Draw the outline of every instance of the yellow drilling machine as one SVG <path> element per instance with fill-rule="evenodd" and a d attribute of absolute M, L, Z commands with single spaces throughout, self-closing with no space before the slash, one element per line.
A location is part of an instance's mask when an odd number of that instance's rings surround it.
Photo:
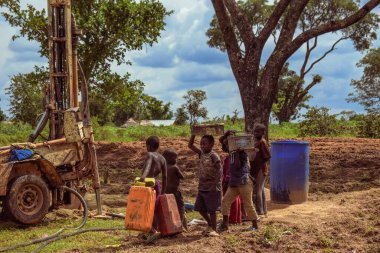
<path fill-rule="evenodd" d="M 34 132 L 30 136 L 28 142 L 14 144 L 4 147 L 0 147 L 0 202 L 4 216 L 23 224 L 35 224 L 41 221 L 49 211 L 60 207 L 71 208 L 79 208 L 78 191 L 82 196 L 86 190 L 84 182 L 91 182 L 96 196 L 98 214 L 101 214 L 100 186 L 93 132 L 90 119 L 88 95 L 88 85 L 78 60 L 77 50 L 78 40 L 82 32 L 77 26 L 71 10 L 71 0 L 48 0 L 49 61 L 50 71 L 50 83 L 46 89 L 45 102 L 45 109 Z M 36 143 L 35 142 L 47 124 L 49 128 L 49 136 L 47 141 Z M 80 76 L 81 86 L 80 92 L 81 98 L 79 104 L 79 91 L 78 80 Z"/>

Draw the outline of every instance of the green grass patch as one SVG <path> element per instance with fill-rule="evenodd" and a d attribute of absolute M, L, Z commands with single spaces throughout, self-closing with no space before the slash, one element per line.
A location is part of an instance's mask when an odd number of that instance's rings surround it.
<path fill-rule="evenodd" d="M 126 128 L 122 128 L 111 125 L 100 126 L 96 124 L 94 125 L 95 140 L 100 141 L 123 142 L 138 141 L 142 141 L 151 135 L 155 135 L 161 137 L 183 137 L 190 138 L 190 129 L 189 125 L 181 126 L 133 126 Z M 29 124 L 13 123 L 6 123 L 0 123 L 0 146 L 4 146 L 20 142 L 26 142 L 29 136 L 34 130 Z M 271 139 L 280 138 L 285 138 L 290 139 L 300 137 L 299 123 L 283 123 L 282 125 L 272 124 L 269 127 L 269 136 Z M 339 121 L 339 133 L 334 137 L 354 137 L 357 135 L 356 126 L 357 123 L 353 121 Z M 225 126 L 225 131 L 232 129 L 240 131 L 244 131 L 244 121 L 240 120 L 234 123 L 233 125 L 231 121 L 224 122 Z M 48 137 L 48 131 L 46 127 L 42 134 L 45 138 Z M 37 142 L 44 141 L 40 136 Z M 206 122 L 209 123 L 224 123 L 222 122 Z"/>
<path fill-rule="evenodd" d="M 118 247 L 123 243 L 126 236 L 132 233 L 132 232 L 125 230 L 117 230 L 119 231 L 96 232 L 90 232 L 81 234 L 54 242 L 44 248 L 43 252 L 54 252 L 76 250 L 80 250 L 83 252 L 92 252 L 92 249 L 112 247 Z M 73 227 L 79 223 L 79 221 L 70 219 L 66 219 L 47 223 L 43 223 L 39 225 L 32 227 L 21 228 L 13 223 L 3 223 L 0 227 L 0 249 L 27 242 L 38 239 L 56 232 L 61 228 L 68 227 Z M 123 228 L 124 224 L 124 220 L 109 220 L 89 219 L 84 228 L 82 229 L 95 228 Z M 17 249 L 11 252 L 30 252 L 38 248 L 40 244 Z M 76 231 L 71 229 L 64 232 L 65 233 L 73 232 Z"/>

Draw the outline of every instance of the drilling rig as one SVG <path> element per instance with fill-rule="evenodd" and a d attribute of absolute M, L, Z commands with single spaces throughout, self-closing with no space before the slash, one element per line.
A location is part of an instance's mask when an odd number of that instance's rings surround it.
<path fill-rule="evenodd" d="M 75 208 L 81 207 L 73 193 L 63 191 L 62 185 L 84 194 L 85 190 L 84 180 L 92 180 L 92 185 L 96 198 L 98 215 L 102 213 L 101 206 L 99 176 L 93 131 L 90 120 L 88 94 L 88 84 L 78 60 L 77 47 L 79 38 L 83 32 L 77 27 L 72 11 L 71 0 L 48 0 L 48 29 L 50 82 L 45 93 L 45 109 L 34 131 L 30 136 L 28 142 L 14 144 L 4 147 L 0 147 L 0 199 L 3 213 L 12 220 L 25 224 L 35 224 L 41 221 L 50 210 L 62 207 Z M 45 127 L 49 126 L 49 136 L 46 142 L 34 143 Z M 31 150 L 33 155 L 24 159 L 19 159 L 16 153 L 21 150 Z M 79 89 L 78 80 L 81 76 L 81 98 L 79 104 Z"/>

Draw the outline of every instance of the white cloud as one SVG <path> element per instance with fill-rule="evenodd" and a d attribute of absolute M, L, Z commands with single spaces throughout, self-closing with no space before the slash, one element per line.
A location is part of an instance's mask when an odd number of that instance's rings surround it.
<path fill-rule="evenodd" d="M 163 0 L 162 2 L 168 10 L 174 10 L 173 14 L 166 19 L 167 25 L 158 43 L 141 51 L 128 52 L 127 59 L 133 62 L 133 66 L 119 66 L 113 65 L 113 69 L 121 74 L 128 72 L 131 73 L 131 79 L 141 79 L 146 85 L 145 92 L 168 102 L 172 102 L 174 110 L 183 103 L 182 96 L 190 89 L 204 89 L 208 95 L 206 103 L 211 117 L 229 114 L 236 109 L 242 111 L 241 101 L 238 88 L 231 72 L 227 56 L 215 49 L 208 47 L 206 43 L 207 39 L 205 35 L 214 12 L 211 1 L 207 0 Z M 351 79 L 360 77 L 362 71 L 354 65 L 363 56 L 356 52 L 348 40 L 338 45 L 337 50 L 316 66 L 310 74 L 317 73 L 323 76 L 323 82 L 311 90 L 313 97 L 310 101 L 310 105 L 326 106 L 335 111 L 341 109 L 362 111 L 362 107 L 356 104 L 347 104 L 345 100 L 348 94 L 352 89 L 349 84 Z M 35 64 L 41 64 L 41 60 L 38 56 L 36 45 L 30 42 L 23 40 L 9 46 L 13 42 L 9 39 L 16 31 L 0 19 L 0 27 L 2 34 L 2 40 L 0 40 L 0 50 L 2 54 L 0 61 L 0 73 L 1 107 L 5 108 L 6 100 L 4 93 L 4 86 L 9 80 L 8 76 L 21 72 L 29 72 Z M 331 34 L 322 36 L 318 41 L 319 48 L 312 57 L 319 57 L 325 50 L 330 48 L 336 36 Z M 301 67 L 304 48 L 291 58 L 291 67 L 296 68 Z M 45 7 L 47 1 L 21 0 L 22 4 L 30 3 L 39 9 Z M 263 55 L 264 60 L 273 48 L 273 43 L 270 39 Z M 31 59 L 29 59 L 26 55 L 31 55 Z M 378 39 L 376 46 L 380 44 Z"/>

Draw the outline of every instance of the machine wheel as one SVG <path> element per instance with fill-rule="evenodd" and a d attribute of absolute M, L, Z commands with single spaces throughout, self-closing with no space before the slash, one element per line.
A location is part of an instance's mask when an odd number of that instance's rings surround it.
<path fill-rule="evenodd" d="M 40 177 L 33 175 L 26 175 L 18 178 L 12 183 L 9 189 L 5 202 L 6 213 L 13 219 L 17 222 L 30 225 L 35 224 L 41 221 L 45 216 L 48 212 L 49 207 L 50 203 L 49 192 L 48 188 L 46 184 Z"/>

